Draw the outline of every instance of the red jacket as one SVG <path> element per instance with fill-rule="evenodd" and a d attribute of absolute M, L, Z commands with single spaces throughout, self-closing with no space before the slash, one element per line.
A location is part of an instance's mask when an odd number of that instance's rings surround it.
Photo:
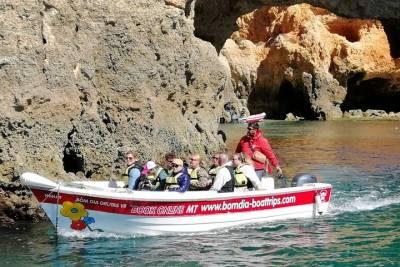
<path fill-rule="evenodd" d="M 254 151 L 258 151 L 265 155 L 270 163 L 275 167 L 279 166 L 279 163 L 267 139 L 262 136 L 262 131 L 258 129 L 255 134 L 253 138 L 249 138 L 247 135 L 242 137 L 236 149 L 236 153 L 242 152 L 246 154 L 253 159 L 253 164 L 253 165 L 256 170 L 260 170 L 264 169 L 265 163 L 254 160 L 253 155 Z M 268 171 L 271 175 L 272 171 L 269 165 L 268 167 Z"/>

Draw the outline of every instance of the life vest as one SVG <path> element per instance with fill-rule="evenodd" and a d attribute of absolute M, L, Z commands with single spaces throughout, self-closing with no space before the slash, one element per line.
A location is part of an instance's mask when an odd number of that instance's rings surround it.
<path fill-rule="evenodd" d="M 180 172 L 178 173 L 174 176 L 170 176 L 166 178 L 166 189 L 174 188 L 178 188 L 179 186 L 178 178 L 184 173 Z"/>
<path fill-rule="evenodd" d="M 229 170 L 231 177 L 231 179 L 223 185 L 223 187 L 217 192 L 221 193 L 228 192 L 233 192 L 234 190 L 234 184 L 235 186 L 234 179 L 234 171 L 233 167 L 229 166 L 223 166 Z"/>
<path fill-rule="evenodd" d="M 160 179 L 159 175 L 163 169 L 162 167 L 159 167 L 154 174 L 149 175 L 145 176 L 143 176 L 140 187 L 142 188 L 140 189 L 144 189 L 147 183 L 149 183 L 156 188 L 158 188 L 160 185 L 161 180 Z M 154 190 L 154 188 L 151 188 L 151 190 Z M 146 188 L 149 189 L 149 187 Z"/>
<path fill-rule="evenodd" d="M 124 176 L 129 176 L 129 173 L 131 169 L 135 168 L 139 169 L 140 173 L 143 169 L 143 167 L 137 162 L 135 162 L 135 163 L 127 167 L 123 175 Z"/>
<path fill-rule="evenodd" d="M 198 181 L 199 179 L 197 171 L 200 167 L 199 167 L 195 169 L 193 169 L 189 168 L 188 171 L 189 177 L 190 175 L 190 180 L 193 181 Z"/>
<path fill-rule="evenodd" d="M 150 175 L 146 175 L 148 176 L 146 178 L 151 181 L 154 182 L 152 181 L 156 182 L 160 180 L 158 176 L 159 176 L 159 175 L 163 169 L 162 167 L 159 167 L 154 174 Z"/>
<path fill-rule="evenodd" d="M 221 167 L 222 166 L 214 166 L 216 167 L 211 167 L 208 172 L 208 173 L 211 177 L 216 178 L 214 177 L 218 174 L 217 173 Z"/>
<path fill-rule="evenodd" d="M 240 167 L 244 165 L 239 165 L 234 171 L 235 183 L 235 187 L 247 187 L 248 183 L 248 179 L 247 178 L 243 173 L 240 168 Z"/>

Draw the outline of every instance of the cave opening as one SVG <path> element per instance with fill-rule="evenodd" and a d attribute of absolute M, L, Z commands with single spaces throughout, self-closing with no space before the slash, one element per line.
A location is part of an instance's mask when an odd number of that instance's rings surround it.
<path fill-rule="evenodd" d="M 395 59 L 400 58 L 400 24 L 399 20 L 391 19 L 387 19 L 389 20 L 382 20 L 382 23 L 384 27 L 384 30 L 387 36 L 389 42 L 391 57 Z"/>
<path fill-rule="evenodd" d="M 267 114 L 267 119 L 274 118 L 276 118 L 277 114 L 276 115 L 277 106 L 276 97 L 273 96 L 268 90 L 261 88 L 252 88 L 248 97 L 248 101 L 247 106 L 250 113 L 251 114 L 256 114 L 264 112 Z"/>
<path fill-rule="evenodd" d="M 64 155 L 63 160 L 63 166 L 66 173 L 67 173 L 71 172 L 75 174 L 80 171 L 84 173 L 84 158 L 79 155 L 76 152 L 69 143 L 68 143 L 65 148 L 63 154 Z"/>
<path fill-rule="evenodd" d="M 251 91 L 248 101 L 248 108 L 251 114 L 255 114 L 263 112 L 267 113 L 267 118 L 284 120 L 289 112 L 293 114 L 293 115 L 307 119 L 315 119 L 316 115 L 311 108 L 311 104 L 307 93 L 304 88 L 300 88 L 294 87 L 288 80 L 284 80 L 281 84 L 278 90 L 262 89 L 259 88 Z"/>
<path fill-rule="evenodd" d="M 374 78 L 369 80 L 364 81 L 356 80 L 352 80 L 348 82 L 348 91 L 346 96 L 341 106 L 341 109 L 344 113 L 346 111 L 360 109 L 364 111 L 368 109 L 372 109 L 383 110 L 386 112 L 400 112 L 400 90 L 396 90 L 396 88 L 390 86 L 390 81 L 386 79 L 380 78 Z"/>
<path fill-rule="evenodd" d="M 300 88 L 294 87 L 288 80 L 284 80 L 281 85 L 279 89 L 278 97 L 279 109 L 279 114 L 278 119 L 286 119 L 286 114 L 291 113 L 296 116 L 300 117 L 304 117 L 306 119 L 315 119 L 315 114 L 311 108 L 311 104 L 307 93 L 304 88 Z"/>

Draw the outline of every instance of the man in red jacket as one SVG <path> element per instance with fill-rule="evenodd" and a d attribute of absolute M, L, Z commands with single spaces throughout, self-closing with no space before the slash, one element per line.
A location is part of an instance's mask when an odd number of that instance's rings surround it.
<path fill-rule="evenodd" d="M 263 137 L 262 132 L 259 128 L 258 122 L 248 123 L 247 134 L 242 137 L 236 149 L 236 153 L 240 153 L 242 152 L 248 155 L 253 161 L 253 165 L 255 169 L 258 176 L 262 177 L 264 173 L 265 165 L 267 163 L 267 159 L 270 164 L 276 168 L 278 174 L 282 176 L 282 170 L 279 165 L 279 163 L 267 139 Z M 267 169 L 269 174 L 272 174 L 271 166 L 268 164 Z"/>

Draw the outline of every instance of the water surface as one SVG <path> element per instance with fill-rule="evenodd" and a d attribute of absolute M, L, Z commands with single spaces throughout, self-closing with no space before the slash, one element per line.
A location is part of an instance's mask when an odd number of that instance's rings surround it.
<path fill-rule="evenodd" d="M 291 177 L 298 172 L 308 172 L 316 174 L 319 179 L 333 185 L 332 204 L 328 215 L 314 220 L 293 220 L 259 224 L 200 234 L 150 237 L 95 234 L 68 234 L 57 238 L 52 227 L 48 223 L 34 224 L 21 224 L 10 230 L 0 229 L 0 266 L 120 266 L 211 266 L 280 266 L 400 266 L 400 122 L 369 121 L 313 122 L 297 122 L 269 121 L 263 124 L 263 128 L 280 161 L 286 175 Z M 245 131 L 246 125 L 224 125 L 223 129 L 228 136 L 227 145 L 233 151 L 239 138 Z"/>

